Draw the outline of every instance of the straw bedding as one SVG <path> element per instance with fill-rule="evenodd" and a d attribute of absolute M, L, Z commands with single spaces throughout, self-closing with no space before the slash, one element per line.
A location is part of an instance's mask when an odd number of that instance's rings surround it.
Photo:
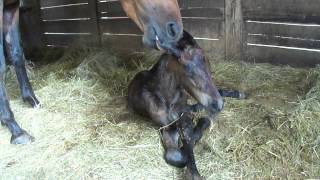
<path fill-rule="evenodd" d="M 138 71 L 149 68 L 159 56 L 151 53 L 129 59 L 123 59 L 101 50 L 84 49 L 65 52 L 58 60 L 47 63 L 53 53 L 45 54 L 40 63 L 36 63 L 29 73 L 36 94 L 42 103 L 42 108 L 32 109 L 21 100 L 13 71 L 9 69 L 6 78 L 7 90 L 9 91 L 11 107 L 19 124 L 37 138 L 33 144 L 25 146 L 14 146 L 9 144 L 10 135 L 6 128 L 0 128 L 0 179 L 181 179 L 183 172 L 166 164 L 162 158 L 163 152 L 158 133 L 158 128 L 147 120 L 127 110 L 125 98 L 128 83 Z M 237 178 L 252 179 L 261 178 L 265 179 L 282 178 L 296 179 L 320 177 L 320 120 L 320 68 L 304 69 L 264 64 L 251 64 L 210 59 L 214 79 L 217 85 L 222 88 L 242 90 L 250 94 L 248 100 L 225 99 L 225 108 L 197 146 L 195 152 L 199 170 L 206 179 L 232 179 Z"/>

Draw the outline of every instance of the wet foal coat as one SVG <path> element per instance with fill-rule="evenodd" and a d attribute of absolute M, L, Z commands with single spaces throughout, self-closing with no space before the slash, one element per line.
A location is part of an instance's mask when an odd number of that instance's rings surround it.
<path fill-rule="evenodd" d="M 204 130 L 209 127 L 210 123 L 209 119 L 202 117 L 197 125 L 193 130 L 192 115 L 190 112 L 205 108 L 212 113 L 218 113 L 222 108 L 221 104 L 222 99 L 218 91 L 214 85 L 211 78 L 211 74 L 209 70 L 209 62 L 204 58 L 202 50 L 188 33 L 184 32 L 183 38 L 179 41 L 178 46 L 181 51 L 181 59 L 169 54 L 165 54 L 161 56 L 159 61 L 148 71 L 143 71 L 137 74 L 129 85 L 128 96 L 128 104 L 135 112 L 148 117 L 159 126 L 163 127 L 161 131 L 162 135 L 162 140 L 165 151 L 165 159 L 167 163 L 177 167 L 182 167 L 187 166 L 192 178 L 200 177 L 195 164 L 193 153 L 193 144 L 200 139 Z M 192 106 L 187 104 L 189 94 L 198 100 L 199 104 Z M 179 130 L 183 141 L 183 150 L 179 144 Z"/>

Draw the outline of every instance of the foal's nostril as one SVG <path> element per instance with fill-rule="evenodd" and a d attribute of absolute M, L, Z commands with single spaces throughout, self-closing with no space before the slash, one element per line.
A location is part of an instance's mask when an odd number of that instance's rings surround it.
<path fill-rule="evenodd" d="M 167 23 L 167 33 L 170 38 L 174 39 L 178 38 L 179 34 L 179 29 L 178 25 L 174 22 L 171 22 Z"/>

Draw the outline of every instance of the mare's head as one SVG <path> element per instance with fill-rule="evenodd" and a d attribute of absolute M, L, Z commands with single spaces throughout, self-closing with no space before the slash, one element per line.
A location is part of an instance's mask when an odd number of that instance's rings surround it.
<path fill-rule="evenodd" d="M 170 50 L 175 48 L 177 42 L 180 38 L 182 34 L 183 27 L 181 17 L 179 6 L 177 0 L 121 0 L 123 8 L 127 14 L 139 27 L 144 33 L 143 40 L 144 44 L 149 47 L 157 49 L 161 49 Z"/>
<path fill-rule="evenodd" d="M 206 107 L 206 108 L 210 114 L 214 114 L 221 111 L 223 108 L 223 100 L 211 77 L 211 74 L 209 61 L 205 58 L 203 50 L 198 46 L 196 42 L 191 35 L 184 31 L 183 38 L 178 42 L 178 47 L 181 51 L 181 56 L 179 60 L 179 66 L 176 66 L 179 79 L 183 86 L 189 94 L 195 98 L 199 103 Z"/>

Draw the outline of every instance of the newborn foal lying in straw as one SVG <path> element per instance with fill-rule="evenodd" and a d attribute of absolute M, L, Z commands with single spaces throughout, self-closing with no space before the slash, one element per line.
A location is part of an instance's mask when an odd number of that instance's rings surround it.
<path fill-rule="evenodd" d="M 178 48 L 181 52 L 180 58 L 167 54 L 162 55 L 159 61 L 148 71 L 143 71 L 137 74 L 129 85 L 128 100 L 129 107 L 139 114 L 149 117 L 161 127 L 162 140 L 165 151 L 164 158 L 168 164 L 181 168 L 187 166 L 187 178 L 194 179 L 201 179 L 196 166 L 193 153 L 193 147 L 195 143 L 201 139 L 204 130 L 210 126 L 210 120 L 207 118 L 200 118 L 196 126 L 193 128 L 193 117 L 192 113 L 204 109 L 208 112 L 209 116 L 213 117 L 223 109 L 223 100 L 218 90 L 212 81 L 209 62 L 205 59 L 203 51 L 198 45 L 190 34 L 184 32 L 183 37 L 178 43 Z M 192 105 L 187 105 L 188 94 L 197 100 L 198 104 Z M 231 95 L 230 92 L 225 92 L 224 95 Z M 182 146 L 179 143 L 179 137 L 181 138 Z"/>

